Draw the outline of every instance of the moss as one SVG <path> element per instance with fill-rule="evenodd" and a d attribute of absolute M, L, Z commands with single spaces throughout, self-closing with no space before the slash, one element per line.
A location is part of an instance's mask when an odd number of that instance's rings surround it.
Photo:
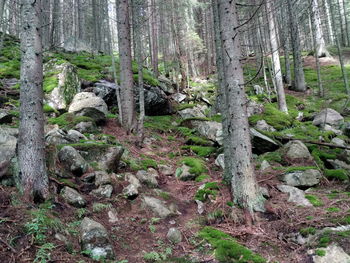
<path fill-rule="evenodd" d="M 171 195 L 167 192 L 160 191 L 159 194 L 159 196 L 165 200 L 169 200 L 171 197 Z"/>
<path fill-rule="evenodd" d="M 318 246 L 321 247 L 327 247 L 331 242 L 330 234 L 327 230 L 325 233 L 323 233 L 318 242 Z"/>
<path fill-rule="evenodd" d="M 334 207 L 330 207 L 326 209 L 328 211 L 326 212 L 333 213 L 340 212 L 341 211 L 340 208 Z"/>
<path fill-rule="evenodd" d="M 324 172 L 325 176 L 330 179 L 334 179 L 342 181 L 346 181 L 349 180 L 348 172 L 346 170 L 342 169 L 332 170 L 326 169 Z"/>
<path fill-rule="evenodd" d="M 191 129 L 187 127 L 177 127 L 177 131 L 183 136 L 185 137 L 189 137 L 193 136 L 194 132 L 195 134 L 195 129 Z"/>
<path fill-rule="evenodd" d="M 202 175 L 196 177 L 195 181 L 198 182 L 202 182 L 210 178 L 210 176 L 206 174 L 202 174 Z"/>
<path fill-rule="evenodd" d="M 182 146 L 181 149 L 188 150 L 190 150 L 197 154 L 198 156 L 203 157 L 207 157 L 216 152 L 216 148 L 215 147 L 203 146 L 191 145 L 189 146 Z"/>
<path fill-rule="evenodd" d="M 143 169 L 147 170 L 149 168 L 155 168 L 155 170 L 158 166 L 157 162 L 155 160 L 151 159 L 145 159 L 141 160 L 141 165 Z"/>
<path fill-rule="evenodd" d="M 274 104 L 269 104 L 265 105 L 265 110 L 263 114 L 254 115 L 250 117 L 249 118 L 249 122 L 253 125 L 254 125 L 260 120 L 264 120 L 270 125 L 274 127 L 275 129 L 280 130 L 287 128 L 285 127 L 289 127 L 293 124 L 294 120 L 293 117 L 278 110 Z"/>
<path fill-rule="evenodd" d="M 213 142 L 205 138 L 198 136 L 197 136 L 192 135 L 187 138 L 186 144 L 192 145 L 207 146 L 212 146 L 213 144 Z"/>
<path fill-rule="evenodd" d="M 315 254 L 318 256 L 322 257 L 326 255 L 326 251 L 321 249 L 316 249 Z"/>
<path fill-rule="evenodd" d="M 218 183 L 216 182 L 211 182 L 204 184 L 204 187 L 196 192 L 194 199 L 197 200 L 204 202 L 211 196 L 215 199 L 219 189 Z"/>
<path fill-rule="evenodd" d="M 313 169 L 317 170 L 318 168 L 314 166 L 292 166 L 294 167 L 289 167 L 285 168 L 285 173 L 291 173 L 297 171 L 304 171 L 308 170 Z M 285 167 L 281 168 L 284 169 L 284 168 Z"/>
<path fill-rule="evenodd" d="M 264 263 L 268 261 L 259 255 L 256 254 L 247 248 L 241 245 L 230 236 L 223 232 L 211 227 L 205 227 L 199 232 L 199 236 L 205 240 L 210 243 L 215 250 L 215 255 L 216 259 L 220 262 L 233 263 Z"/>
<path fill-rule="evenodd" d="M 179 104 L 174 108 L 178 111 L 181 111 L 186 109 L 193 108 L 197 105 L 196 104 L 192 104 L 184 103 L 183 104 Z"/>
<path fill-rule="evenodd" d="M 44 113 L 54 113 L 52 112 L 59 114 L 59 112 L 55 109 L 50 106 L 51 105 L 46 104 L 45 103 L 43 107 Z"/>
<path fill-rule="evenodd" d="M 313 227 L 309 227 L 305 228 L 300 229 L 300 231 L 299 231 L 301 234 L 302 235 L 305 237 L 309 235 L 314 235 L 316 233 L 316 229 Z"/>
<path fill-rule="evenodd" d="M 74 114 L 70 113 L 65 113 L 60 116 L 55 118 L 52 118 L 48 119 L 48 123 L 51 124 L 56 124 L 60 126 L 61 127 L 68 128 L 72 128 L 77 124 L 81 122 L 93 122 L 94 124 L 94 120 L 92 118 L 84 116 L 75 116 Z"/>
<path fill-rule="evenodd" d="M 261 161 L 261 163 L 264 159 L 265 160 L 271 163 L 271 162 L 282 163 L 282 156 L 280 152 L 276 151 L 277 152 L 268 152 L 263 154 L 259 156 L 259 161 Z"/>
<path fill-rule="evenodd" d="M 16 60 L 14 59 L 0 64 L 0 79 L 5 78 L 14 78 L 19 79 L 20 77 L 20 64 L 19 60 Z"/>
<path fill-rule="evenodd" d="M 318 207 L 323 206 L 324 204 L 317 196 L 313 195 L 305 195 L 305 198 L 308 199 L 313 206 Z"/>
<path fill-rule="evenodd" d="M 49 76 L 45 76 L 44 79 L 43 85 L 43 89 L 45 93 L 49 93 L 53 91 L 57 86 L 58 88 L 59 81 L 57 75 L 51 75 Z"/>
<path fill-rule="evenodd" d="M 144 127 L 150 129 L 162 132 L 168 132 L 174 129 L 174 127 L 173 122 L 175 121 L 174 117 L 169 115 L 164 115 L 166 116 L 148 116 L 145 118 Z"/>
<path fill-rule="evenodd" d="M 189 172 L 194 175 L 199 176 L 207 171 L 204 161 L 200 159 L 191 157 L 186 157 L 182 159 L 182 163 L 183 163 L 191 168 L 190 169 Z"/>
<path fill-rule="evenodd" d="M 210 119 L 205 117 L 191 117 L 189 118 L 188 118 L 181 120 L 180 125 L 185 125 L 183 124 L 188 123 L 192 121 L 210 121 Z"/>

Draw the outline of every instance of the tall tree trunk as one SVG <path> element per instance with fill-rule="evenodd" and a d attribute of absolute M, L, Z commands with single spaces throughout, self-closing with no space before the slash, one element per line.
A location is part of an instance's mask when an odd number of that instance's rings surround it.
<path fill-rule="evenodd" d="M 223 59 L 224 73 L 224 84 L 223 84 L 225 96 L 225 112 L 224 117 L 227 122 L 225 135 L 226 135 L 224 146 L 225 158 L 230 158 L 231 165 L 225 168 L 225 172 L 230 178 L 234 203 L 243 208 L 251 214 L 256 210 L 260 211 L 264 211 L 264 199 L 261 194 L 254 174 L 254 170 L 252 160 L 252 151 L 250 138 L 246 104 L 247 101 L 245 93 L 242 67 L 240 61 L 241 57 L 239 36 L 237 30 L 238 25 L 235 1 L 218 0 L 218 6 L 220 21 L 222 51 L 221 55 Z"/>
<path fill-rule="evenodd" d="M 158 39 L 157 20 L 157 11 L 156 4 L 155 0 L 151 0 L 151 12 L 150 17 L 151 21 L 150 26 L 151 24 L 151 31 L 152 35 L 151 39 L 152 43 L 152 65 L 153 71 L 155 76 L 158 77 L 159 73 L 158 68 Z"/>
<path fill-rule="evenodd" d="M 296 4 L 294 1 L 294 7 L 292 2 L 288 0 L 287 1 L 287 8 L 288 8 L 291 38 L 292 49 L 293 53 L 294 73 L 294 82 L 293 89 L 297 91 L 302 92 L 306 91 L 306 86 L 304 73 L 303 68 L 303 63 L 301 53 L 299 30 L 296 15 Z"/>
<path fill-rule="evenodd" d="M 316 42 L 316 53 L 317 57 L 329 57 L 330 55 L 326 48 L 325 40 L 324 39 L 322 30 L 322 26 L 320 16 L 319 8 L 318 4 L 318 0 L 311 0 L 311 16 L 313 25 L 314 37 L 314 38 Z"/>
<path fill-rule="evenodd" d="M 44 120 L 43 107 L 43 91 L 42 87 L 43 79 L 42 48 L 40 27 L 41 25 L 40 0 L 35 1 L 31 0 L 23 0 L 21 10 L 22 25 L 21 42 L 21 77 L 20 100 L 20 122 L 18 148 L 18 154 L 20 170 L 20 183 L 24 194 L 24 198 L 29 201 L 46 199 L 49 193 L 48 186 L 48 180 L 45 162 Z"/>
<path fill-rule="evenodd" d="M 0 0 L 0 30 L 2 33 L 0 37 L 0 51 L 3 47 L 3 43 L 6 32 L 6 28 L 7 22 L 5 18 L 4 17 L 6 2 L 6 0 Z"/>
<path fill-rule="evenodd" d="M 121 96 L 121 108 L 123 119 L 122 124 L 127 131 L 130 132 L 134 130 L 136 122 L 135 103 L 134 99 L 133 82 L 132 62 L 131 49 L 131 39 L 129 17 L 129 5 L 128 0 L 116 0 L 118 31 L 119 50 L 120 64 L 120 74 Z"/>
<path fill-rule="evenodd" d="M 266 4 L 268 16 L 268 22 L 270 41 L 272 56 L 273 66 L 273 70 L 278 100 L 279 110 L 283 112 L 288 113 L 288 110 L 285 95 L 281 69 L 279 51 L 277 34 L 274 20 L 274 16 L 273 12 L 274 8 L 271 3 L 270 1 L 266 1 Z"/>

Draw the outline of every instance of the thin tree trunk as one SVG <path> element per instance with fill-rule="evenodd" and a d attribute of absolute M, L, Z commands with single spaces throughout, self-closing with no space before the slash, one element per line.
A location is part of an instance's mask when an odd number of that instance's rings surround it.
<path fill-rule="evenodd" d="M 326 46 L 325 41 L 323 36 L 322 27 L 319 10 L 318 1 L 319 0 L 311 0 L 311 19 L 313 24 L 314 38 L 315 42 L 316 40 L 316 56 L 319 57 L 329 57 L 330 55 L 326 48 Z"/>
<path fill-rule="evenodd" d="M 43 91 L 42 87 L 43 79 L 42 48 L 40 27 L 41 25 L 40 0 L 34 2 L 31 0 L 23 0 L 21 10 L 22 25 L 21 44 L 22 55 L 21 62 L 21 77 L 20 100 L 20 122 L 18 148 L 18 156 L 21 175 L 20 180 L 21 187 L 23 191 L 25 200 L 30 201 L 39 201 L 47 198 L 49 193 L 48 186 L 48 180 L 45 162 L 44 120 L 43 107 Z"/>

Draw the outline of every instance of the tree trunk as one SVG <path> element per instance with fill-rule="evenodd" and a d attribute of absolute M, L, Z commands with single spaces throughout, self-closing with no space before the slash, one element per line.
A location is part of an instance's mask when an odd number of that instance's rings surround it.
<path fill-rule="evenodd" d="M 224 146 L 225 158 L 229 158 L 231 165 L 225 168 L 225 172 L 231 181 L 231 186 L 234 203 L 243 208 L 251 214 L 256 210 L 260 211 L 264 211 L 264 199 L 259 191 L 254 172 L 252 160 L 252 151 L 250 139 L 246 103 L 247 102 L 243 82 L 243 71 L 240 61 L 241 57 L 240 42 L 237 30 L 238 25 L 235 1 L 218 0 L 218 6 L 220 21 L 222 51 L 221 55 L 223 59 L 224 73 L 224 79 L 223 84 L 225 96 L 225 111 L 224 118 L 227 122 L 225 134 L 226 136 Z"/>
<path fill-rule="evenodd" d="M 36 201 L 48 198 L 48 180 L 45 162 L 44 120 L 43 107 L 43 88 L 42 90 L 43 76 L 42 51 L 40 25 L 41 27 L 40 1 L 23 0 L 21 11 L 22 24 L 21 43 L 21 77 L 20 100 L 20 122 L 18 148 L 18 154 L 20 170 L 20 182 L 24 195 L 25 200 L 32 201 Z"/>
<path fill-rule="evenodd" d="M 151 31 L 152 39 L 151 37 L 152 45 L 152 65 L 153 71 L 155 76 L 158 77 L 159 73 L 158 68 L 158 39 L 157 20 L 157 11 L 156 4 L 155 0 L 151 0 L 151 16 L 150 14 L 151 21 L 150 26 L 151 24 Z"/>
<path fill-rule="evenodd" d="M 318 1 L 319 0 L 311 0 L 311 5 L 312 17 L 311 15 L 313 25 L 314 37 L 314 38 L 316 42 L 316 53 L 317 57 L 329 57 L 330 55 L 326 48 L 326 46 L 325 41 L 323 36 L 322 27 L 319 10 Z"/>
<path fill-rule="evenodd" d="M 278 100 L 279 110 L 283 112 L 288 113 L 288 110 L 285 95 L 281 69 L 279 52 L 279 48 L 277 38 L 277 34 L 274 20 L 273 7 L 270 1 L 266 1 L 267 12 L 268 16 L 268 22 L 270 41 L 272 56 L 273 66 L 273 70 L 276 88 Z"/>
<path fill-rule="evenodd" d="M 123 119 L 122 124 L 129 133 L 134 130 L 136 122 L 135 103 L 134 99 L 133 82 L 132 62 L 131 49 L 130 22 L 129 24 L 129 7 L 128 0 L 116 0 L 117 13 L 118 33 L 119 48 L 120 66 L 120 75 L 121 97 L 121 108 Z"/>

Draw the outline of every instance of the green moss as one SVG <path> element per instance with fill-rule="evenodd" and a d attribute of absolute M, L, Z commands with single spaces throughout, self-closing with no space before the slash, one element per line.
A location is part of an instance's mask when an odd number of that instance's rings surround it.
<path fill-rule="evenodd" d="M 149 168 L 155 168 L 155 170 L 158 166 L 157 162 L 155 160 L 151 159 L 145 159 L 141 160 L 141 165 L 143 169 L 147 170 Z"/>
<path fill-rule="evenodd" d="M 202 175 L 196 177 L 195 181 L 198 182 L 202 182 L 210 178 L 210 176 L 206 174 L 202 174 Z"/>
<path fill-rule="evenodd" d="M 211 182 L 204 184 L 204 187 L 196 192 L 194 199 L 197 200 L 204 202 L 211 196 L 215 199 L 219 189 L 218 183 L 216 182 Z"/>
<path fill-rule="evenodd" d="M 94 120 L 92 118 L 83 116 L 75 116 L 74 114 L 70 113 L 65 113 L 60 116 L 55 118 L 52 118 L 48 119 L 48 123 L 51 124 L 56 124 L 60 126 L 61 127 L 68 128 L 72 128 L 77 124 L 81 122 L 93 122 L 94 124 Z"/>
<path fill-rule="evenodd" d="M 326 231 L 327 232 L 323 233 L 318 242 L 318 246 L 321 247 L 327 247 L 331 242 L 330 233 Z"/>
<path fill-rule="evenodd" d="M 317 170 L 318 168 L 314 166 L 295 166 L 291 167 L 287 167 L 285 170 L 286 173 L 289 173 L 297 171 L 304 171 L 308 170 L 313 169 Z"/>
<path fill-rule="evenodd" d="M 268 261 L 259 255 L 256 254 L 247 248 L 237 243 L 232 237 L 227 234 L 216 229 L 211 227 L 205 227 L 199 232 L 199 236 L 205 240 L 210 243 L 215 250 L 215 255 L 216 259 L 220 262 L 231 263 L 264 263 Z"/>
<path fill-rule="evenodd" d="M 262 162 L 264 160 L 268 161 L 269 163 L 274 162 L 278 163 L 282 163 L 282 156 L 280 152 L 276 151 L 274 152 L 268 152 L 263 154 L 259 156 L 259 161 Z"/>
<path fill-rule="evenodd" d="M 213 142 L 205 138 L 197 136 L 191 135 L 193 136 L 189 136 L 186 142 L 186 144 L 192 145 L 207 146 L 212 146 L 213 144 Z"/>
<path fill-rule="evenodd" d="M 148 116 L 145 118 L 144 127 L 150 129 L 162 132 L 168 132 L 174 129 L 174 127 L 173 122 L 175 121 L 174 117 L 169 115 L 164 115 L 166 116 Z"/>
<path fill-rule="evenodd" d="M 177 127 L 177 131 L 183 136 L 185 137 L 189 137 L 193 136 L 194 132 L 195 134 L 195 129 L 191 129 L 186 127 Z"/>
<path fill-rule="evenodd" d="M 207 171 L 204 161 L 200 159 L 191 157 L 186 157 L 182 159 L 182 163 L 183 163 L 191 168 L 190 169 L 189 172 L 194 175 L 199 176 Z"/>
<path fill-rule="evenodd" d="M 59 81 L 57 75 L 48 75 L 50 76 L 45 76 L 44 79 L 43 85 L 43 89 L 45 93 L 49 93 L 53 91 L 57 86 L 58 88 Z"/>
<path fill-rule="evenodd" d="M 316 249 L 315 254 L 318 256 L 322 257 L 326 255 L 326 251 L 321 249 Z"/>
<path fill-rule="evenodd" d="M 326 209 L 328 211 L 326 212 L 334 213 L 342 211 L 338 208 L 336 207 L 335 207 L 330 207 Z"/>
<path fill-rule="evenodd" d="M 197 105 L 196 104 L 192 104 L 184 103 L 183 104 L 179 104 L 174 108 L 178 111 L 181 111 L 189 108 L 193 108 Z"/>
<path fill-rule="evenodd" d="M 334 179 L 342 181 L 346 181 L 349 180 L 348 172 L 347 171 L 343 169 L 331 170 L 326 169 L 324 172 L 325 176 L 330 179 Z"/>
<path fill-rule="evenodd" d="M 318 207 L 323 206 L 324 204 L 317 196 L 313 195 L 305 195 L 305 198 L 308 199 L 313 206 Z"/>
<path fill-rule="evenodd" d="M 19 79 L 20 77 L 20 61 L 15 59 L 14 60 L 10 60 L 6 62 L 0 63 L 0 79 L 5 78 L 14 78 Z"/>
<path fill-rule="evenodd" d="M 55 109 L 50 106 L 51 105 L 46 104 L 45 103 L 43 107 L 44 113 L 54 113 L 52 112 L 59 114 L 59 112 Z"/>
<path fill-rule="evenodd" d="M 180 148 L 185 150 L 189 150 L 193 151 L 196 154 L 201 157 L 207 157 L 216 152 L 216 148 L 214 147 L 205 146 L 189 145 L 191 146 L 186 145 L 188 146 L 183 146 Z"/>
<path fill-rule="evenodd" d="M 309 227 L 307 228 L 303 228 L 299 230 L 301 231 L 299 231 L 301 234 L 302 235 L 305 237 L 309 235 L 314 235 L 316 233 L 316 229 L 313 227 Z"/>
<path fill-rule="evenodd" d="M 255 115 L 254 115 L 249 118 L 249 122 L 253 125 L 254 125 L 260 120 L 264 120 L 270 125 L 274 127 L 275 129 L 280 130 L 284 129 L 291 126 L 293 124 L 294 120 L 292 116 L 284 113 L 278 110 L 274 104 L 269 104 L 265 105 L 265 110 L 263 114 Z"/>

